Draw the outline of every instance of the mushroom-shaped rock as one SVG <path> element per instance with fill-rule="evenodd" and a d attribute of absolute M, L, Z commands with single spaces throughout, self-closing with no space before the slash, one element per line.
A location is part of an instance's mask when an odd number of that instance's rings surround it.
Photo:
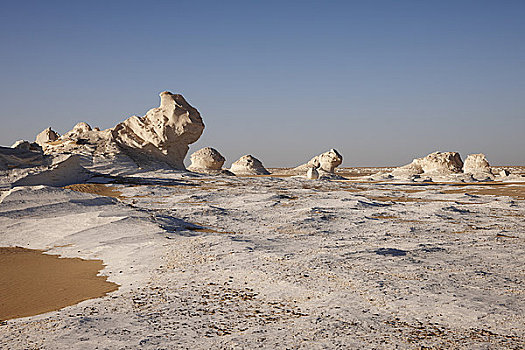
<path fill-rule="evenodd" d="M 190 158 L 191 160 L 191 164 L 188 168 L 188 170 L 196 172 L 211 173 L 220 172 L 225 161 L 225 159 L 216 149 L 209 147 L 205 147 L 193 153 Z"/>
<path fill-rule="evenodd" d="M 458 152 L 434 152 L 424 157 L 415 159 L 409 164 L 395 169 L 392 173 L 394 176 L 405 175 L 411 176 L 420 174 L 441 175 L 448 175 L 462 172 L 463 163 Z"/>
<path fill-rule="evenodd" d="M 36 138 L 35 142 L 41 146 L 44 147 L 46 143 L 52 142 L 57 140 L 59 138 L 59 134 L 53 130 L 49 126 L 48 128 L 39 133 L 36 137 Z"/>
<path fill-rule="evenodd" d="M 335 173 L 335 168 L 341 164 L 343 159 L 342 155 L 334 149 L 331 150 L 314 157 L 307 163 L 299 166 L 293 169 L 294 172 L 299 173 L 303 173 L 312 167 L 316 168 L 321 172 L 331 173 Z"/>
<path fill-rule="evenodd" d="M 182 95 L 163 91 L 160 95 L 161 99 L 160 107 L 149 110 L 143 118 L 134 116 L 118 124 L 110 130 L 113 140 L 133 157 L 140 158 L 151 158 L 164 162 L 177 169 L 185 169 L 183 161 L 189 149 L 188 145 L 197 141 L 204 130 L 204 125 L 200 113 L 185 100 Z"/>
<path fill-rule="evenodd" d="M 269 175 L 270 173 L 263 165 L 261 161 L 251 155 L 245 155 L 231 165 L 230 171 L 236 175 Z"/>
<path fill-rule="evenodd" d="M 464 163 L 463 168 L 463 172 L 472 174 L 481 173 L 491 173 L 490 166 L 484 154 L 472 154 L 467 156 Z"/>

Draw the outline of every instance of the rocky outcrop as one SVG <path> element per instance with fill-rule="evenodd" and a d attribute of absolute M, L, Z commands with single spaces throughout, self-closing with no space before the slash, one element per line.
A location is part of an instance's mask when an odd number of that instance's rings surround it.
<path fill-rule="evenodd" d="M 28 146 L 29 142 L 25 141 L 24 146 L 17 142 L 15 145 L 20 147 L 0 147 L 0 170 L 7 170 L 19 168 L 27 168 L 40 166 L 44 165 L 46 161 L 42 152 L 37 150 L 33 150 Z"/>
<path fill-rule="evenodd" d="M 83 168 L 80 163 L 80 157 L 75 155 L 60 155 L 56 156 L 44 155 L 41 148 L 35 143 L 31 143 L 27 141 L 14 143 L 13 147 L 0 147 L 0 187 L 5 187 L 33 185 L 62 186 L 84 181 L 92 176 L 92 173 Z"/>
<path fill-rule="evenodd" d="M 394 169 L 392 175 L 396 176 L 410 176 L 423 174 L 428 175 L 448 175 L 462 172 L 463 164 L 459 153 L 455 152 L 434 152 L 424 157 L 415 159 L 410 164 Z"/>
<path fill-rule="evenodd" d="M 491 170 L 490 166 L 484 154 L 472 154 L 467 156 L 463 166 L 463 172 L 466 174 L 470 174 L 475 179 L 481 181 L 494 180 L 494 175 Z"/>
<path fill-rule="evenodd" d="M 292 170 L 294 173 L 303 174 L 310 168 L 314 167 L 318 170 L 320 174 L 327 173 L 335 174 L 335 168 L 341 164 L 343 159 L 342 155 L 335 149 L 331 149 L 331 150 L 314 157 L 308 162 L 295 168 Z"/>
<path fill-rule="evenodd" d="M 251 155 L 245 155 L 231 165 L 230 171 L 236 175 L 269 175 L 270 173 L 263 165 L 261 161 Z"/>
<path fill-rule="evenodd" d="M 160 107 L 152 109 L 142 118 L 135 116 L 130 118 L 110 129 L 111 136 L 118 146 L 126 151 L 131 156 L 139 160 L 152 159 L 164 162 L 177 169 L 185 169 L 183 162 L 191 144 L 198 140 L 205 128 L 199 112 L 186 101 L 182 95 L 163 91 L 160 95 L 161 99 Z"/>
<path fill-rule="evenodd" d="M 463 172 L 466 173 L 476 174 L 477 173 L 491 173 L 490 166 L 484 154 L 472 154 L 467 156 L 463 166 Z"/>
<path fill-rule="evenodd" d="M 209 147 L 205 147 L 195 152 L 190 156 L 191 164 L 187 169 L 193 172 L 208 174 L 219 174 L 232 175 L 234 174 L 228 171 L 229 170 L 222 169 L 225 159 L 216 149 Z"/>
<path fill-rule="evenodd" d="M 497 178 L 508 178 L 508 174 L 498 174 L 493 172 L 484 154 L 470 154 L 463 163 L 458 152 L 434 152 L 424 157 L 415 159 L 409 164 L 395 169 L 390 173 L 378 173 L 373 175 L 370 179 L 379 181 L 393 179 L 416 181 L 449 181 L 466 182 L 489 181 L 495 180 Z"/>
<path fill-rule="evenodd" d="M 315 167 L 312 167 L 307 170 L 306 177 L 309 179 L 314 180 L 319 178 L 319 173 Z"/>
<path fill-rule="evenodd" d="M 36 139 L 43 145 L 45 154 L 53 154 L 70 153 L 88 155 L 93 157 L 100 156 L 105 158 L 125 155 L 131 158 L 140 166 L 148 166 L 153 164 L 162 163 L 176 169 L 185 169 L 183 162 L 189 149 L 188 145 L 197 141 L 205 128 L 199 112 L 186 101 L 181 95 L 164 92 L 160 94 L 161 102 L 159 107 L 149 110 L 144 117 L 133 116 L 118 124 L 112 128 L 102 131 L 97 128 L 92 128 L 85 122 L 79 123 L 70 131 L 52 141 L 54 137 L 51 129 L 44 130 Z"/>
<path fill-rule="evenodd" d="M 51 127 L 48 127 L 48 128 L 39 133 L 36 137 L 35 142 L 36 143 L 40 145 L 41 147 L 45 147 L 47 143 L 53 142 L 57 140 L 60 136 L 58 133 L 51 129 Z"/>
<path fill-rule="evenodd" d="M 41 146 L 34 142 L 30 142 L 25 140 L 17 140 L 10 148 L 26 151 L 42 153 L 43 151 L 41 147 Z"/>
<path fill-rule="evenodd" d="M 65 156 L 55 158 L 50 166 L 46 168 L 33 168 L 29 173 L 21 174 L 17 180 L 13 182 L 12 186 L 27 186 L 42 185 L 60 187 L 72 184 L 84 182 L 92 176 L 92 174 L 80 165 L 80 157 L 76 155 L 67 155 Z"/>

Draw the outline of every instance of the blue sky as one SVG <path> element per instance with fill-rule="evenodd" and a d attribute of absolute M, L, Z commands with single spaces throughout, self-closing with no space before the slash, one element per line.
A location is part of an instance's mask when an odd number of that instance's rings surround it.
<path fill-rule="evenodd" d="M 267 166 L 293 166 L 333 147 L 344 155 L 344 166 L 400 165 L 436 150 L 461 152 L 463 157 L 470 153 L 485 153 L 492 164 L 525 164 L 525 1 L 378 1 L 32 1 L 0 3 L 0 121 L 0 144 L 9 145 L 19 139 L 33 139 L 38 132 L 49 126 L 63 134 L 80 120 L 105 129 L 132 115 L 141 115 L 159 103 L 158 93 L 165 90 L 180 93 L 202 113 L 206 128 L 201 139 L 191 147 L 190 152 L 206 146 L 216 147 L 226 158 L 228 165 L 244 154 L 253 154 Z"/>

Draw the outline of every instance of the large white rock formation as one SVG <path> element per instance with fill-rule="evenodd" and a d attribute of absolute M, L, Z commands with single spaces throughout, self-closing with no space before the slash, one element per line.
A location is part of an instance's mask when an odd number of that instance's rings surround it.
<path fill-rule="evenodd" d="M 455 152 L 434 152 L 424 157 L 415 159 L 410 164 L 394 169 L 392 175 L 396 176 L 410 176 L 423 174 L 428 175 L 440 176 L 460 173 L 462 172 L 463 164 L 459 153 Z"/>
<path fill-rule="evenodd" d="M 477 173 L 491 173 L 490 166 L 484 154 L 472 154 L 467 156 L 464 163 L 463 168 L 463 172 L 466 173 L 476 174 Z"/>
<path fill-rule="evenodd" d="M 482 181 L 490 180 L 494 180 L 494 175 L 491 170 L 490 166 L 484 154 L 472 154 L 467 156 L 463 166 L 463 172 L 466 174 L 470 174 L 474 179 Z"/>
<path fill-rule="evenodd" d="M 251 155 L 245 155 L 231 165 L 230 171 L 236 175 L 269 175 L 270 173 L 263 165 L 261 161 Z"/>
<path fill-rule="evenodd" d="M 185 169 L 183 162 L 189 149 L 188 145 L 197 141 L 204 130 L 204 125 L 200 113 L 185 100 L 182 95 L 166 92 L 160 93 L 161 101 L 160 107 L 149 110 L 143 118 L 134 116 L 115 126 L 110 132 L 113 140 L 122 148 L 135 157 L 142 156 L 165 162 L 177 169 Z"/>
<path fill-rule="evenodd" d="M 111 157 L 126 155 L 135 161 L 138 165 L 143 166 L 161 162 L 175 169 L 185 170 L 183 162 L 189 149 L 188 145 L 197 141 L 205 128 L 199 112 L 186 101 L 181 95 L 163 91 L 160 95 L 161 102 L 159 107 L 149 110 L 144 117 L 133 116 L 109 129 L 101 131 L 97 128 L 91 128 L 88 124 L 83 122 L 79 123 L 70 131 L 54 140 L 54 136 L 50 129 L 44 130 L 37 139 L 42 145 L 46 154 L 72 153 L 92 156 Z"/>
<path fill-rule="evenodd" d="M 434 152 L 424 157 L 415 159 L 409 164 L 395 169 L 390 173 L 379 173 L 375 174 L 370 178 L 373 180 L 382 180 L 395 179 L 415 181 L 459 181 L 464 182 L 491 181 L 497 179 L 508 181 L 512 179 L 517 181 L 522 179 L 518 176 L 512 176 L 507 172 L 499 173 L 492 170 L 484 154 L 470 154 L 463 163 L 458 152 Z"/>
<path fill-rule="evenodd" d="M 216 149 L 209 147 L 205 147 L 195 152 L 190 156 L 191 164 L 188 168 L 188 170 L 199 173 L 210 174 L 218 174 L 221 173 L 226 174 L 230 173 L 226 170 L 222 169 L 225 159 Z"/>

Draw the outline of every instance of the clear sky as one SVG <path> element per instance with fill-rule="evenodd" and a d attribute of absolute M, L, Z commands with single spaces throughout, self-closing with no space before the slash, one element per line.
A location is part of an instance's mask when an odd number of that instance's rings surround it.
<path fill-rule="evenodd" d="M 227 166 L 244 154 L 253 154 L 269 167 L 297 165 L 333 147 L 345 156 L 344 166 L 400 165 L 436 150 L 460 152 L 464 159 L 468 153 L 485 153 L 492 164 L 525 165 L 525 1 L 496 0 L 332 1 L 91 1 L 1 1 L 0 9 L 0 144 L 9 145 L 19 139 L 33 139 L 38 132 L 49 126 L 62 134 L 81 120 L 105 129 L 134 114 L 141 115 L 159 103 L 158 93 L 165 90 L 183 94 L 201 113 L 207 128 L 198 143 L 191 145 L 190 153 L 204 146 L 214 146 L 227 158 Z"/>

